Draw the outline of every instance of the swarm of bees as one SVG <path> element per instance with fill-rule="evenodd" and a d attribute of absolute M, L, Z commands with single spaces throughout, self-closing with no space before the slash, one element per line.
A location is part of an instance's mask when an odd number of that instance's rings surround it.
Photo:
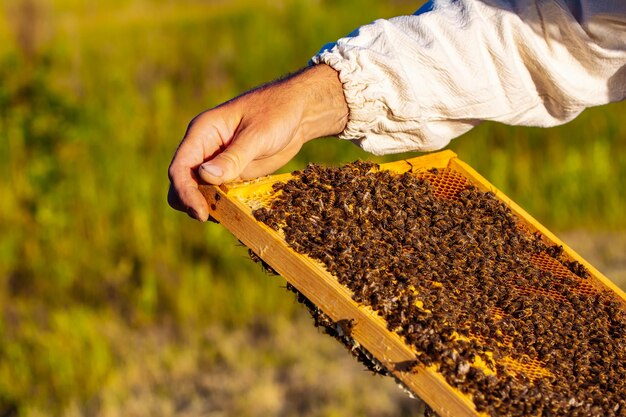
<path fill-rule="evenodd" d="M 369 306 L 385 320 L 390 331 L 395 332 L 417 351 L 416 363 L 435 367 L 451 385 L 470 395 L 477 409 L 493 416 L 543 415 L 548 416 L 626 416 L 626 313 L 615 297 L 589 285 L 589 272 L 581 264 L 568 258 L 561 248 L 546 244 L 541 236 L 529 232 L 502 202 L 491 193 L 479 191 L 467 181 L 450 193 L 440 193 L 445 176 L 455 174 L 444 170 L 397 174 L 367 162 L 356 162 L 339 168 L 310 165 L 285 183 L 275 183 L 272 205 L 253 211 L 255 218 L 283 234 L 286 241 L 294 250 L 322 262 L 341 284 L 349 288 L 355 301 Z M 338 333 L 333 335 L 349 345 L 347 331 L 318 312 L 316 322 Z"/>

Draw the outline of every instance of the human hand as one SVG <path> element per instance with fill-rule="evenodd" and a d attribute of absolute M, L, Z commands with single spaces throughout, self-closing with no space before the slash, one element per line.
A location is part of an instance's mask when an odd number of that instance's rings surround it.
<path fill-rule="evenodd" d="M 237 179 L 252 178 L 272 173 L 293 158 L 307 140 L 340 133 L 347 123 L 348 109 L 337 73 L 330 67 L 324 64 L 308 68 L 285 79 L 260 87 L 197 116 L 190 123 L 186 133 L 175 154 L 169 168 L 170 187 L 168 194 L 168 203 L 173 207 L 200 221 L 206 221 L 209 216 L 208 204 L 197 188 L 200 181 L 217 185 Z"/>

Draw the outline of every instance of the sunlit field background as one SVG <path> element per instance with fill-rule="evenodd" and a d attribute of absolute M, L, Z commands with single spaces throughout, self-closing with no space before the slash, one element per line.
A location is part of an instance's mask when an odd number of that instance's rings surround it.
<path fill-rule="evenodd" d="M 197 223 L 166 206 L 168 164 L 189 120 L 199 112 L 259 84 L 300 68 L 323 45 L 374 19 L 413 12 L 420 3 L 386 0 L 175 1 L 165 0 L 0 0 L 0 275 L 0 416 L 347 416 L 419 416 L 419 403 L 406 397 L 392 382 L 369 374 L 335 342 L 313 327 L 304 310 L 285 289 L 282 278 L 270 277 L 248 260 L 246 251 L 221 225 Z M 451 148 L 544 224 L 557 232 L 623 287 L 626 280 L 626 194 L 626 102 L 589 110 L 567 126 L 546 130 L 485 124 L 453 142 Z M 374 158 L 347 142 L 327 138 L 309 144 L 284 171 L 301 168 L 309 161 L 332 164 L 366 158 L 382 162 L 400 157 Z"/>

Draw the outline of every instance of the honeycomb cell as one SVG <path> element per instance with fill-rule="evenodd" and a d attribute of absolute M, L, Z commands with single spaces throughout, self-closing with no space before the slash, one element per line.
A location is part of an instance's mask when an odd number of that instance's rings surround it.
<path fill-rule="evenodd" d="M 453 199 L 457 198 L 458 193 L 472 184 L 470 182 L 465 176 L 459 172 L 449 168 L 445 168 L 443 169 L 424 171 L 419 172 L 420 175 L 430 181 L 434 193 L 437 197 L 445 199 Z"/>
<path fill-rule="evenodd" d="M 516 380 L 520 380 L 524 377 L 532 381 L 534 381 L 543 378 L 549 378 L 553 376 L 552 373 L 545 368 L 545 364 L 528 356 L 523 356 L 519 359 L 515 359 L 511 357 L 506 357 L 500 360 L 504 367 Z"/>

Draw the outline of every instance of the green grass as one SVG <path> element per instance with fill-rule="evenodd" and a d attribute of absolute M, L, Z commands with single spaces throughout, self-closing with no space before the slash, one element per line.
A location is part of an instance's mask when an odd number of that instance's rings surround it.
<path fill-rule="evenodd" d="M 299 315 L 293 302 L 246 259 L 246 252 L 222 227 L 196 223 L 166 206 L 167 165 L 191 117 L 244 90 L 301 67 L 324 44 L 373 19 L 411 12 L 414 7 L 409 1 L 291 1 L 173 2 L 155 0 L 92 2 L 56 0 L 47 6 L 34 0 L 38 13 L 20 13 L 16 2 L 5 1 L 0 27 L 0 225 L 0 412 L 59 414 L 73 403 L 96 408 L 102 386 L 127 387 L 118 379 L 127 367 L 124 339 L 137 332 L 168 326 L 180 333 L 171 346 L 193 339 L 208 326 L 237 327 L 250 321 Z M 620 118 L 626 109 L 623 103 L 587 111 L 574 123 L 554 129 L 513 128 L 487 123 L 455 141 L 450 148 L 550 228 L 625 229 L 626 129 Z M 386 161 L 399 157 L 372 158 L 348 142 L 326 139 L 309 144 L 285 170 L 300 168 L 308 162 L 335 163 L 364 158 Z"/>

